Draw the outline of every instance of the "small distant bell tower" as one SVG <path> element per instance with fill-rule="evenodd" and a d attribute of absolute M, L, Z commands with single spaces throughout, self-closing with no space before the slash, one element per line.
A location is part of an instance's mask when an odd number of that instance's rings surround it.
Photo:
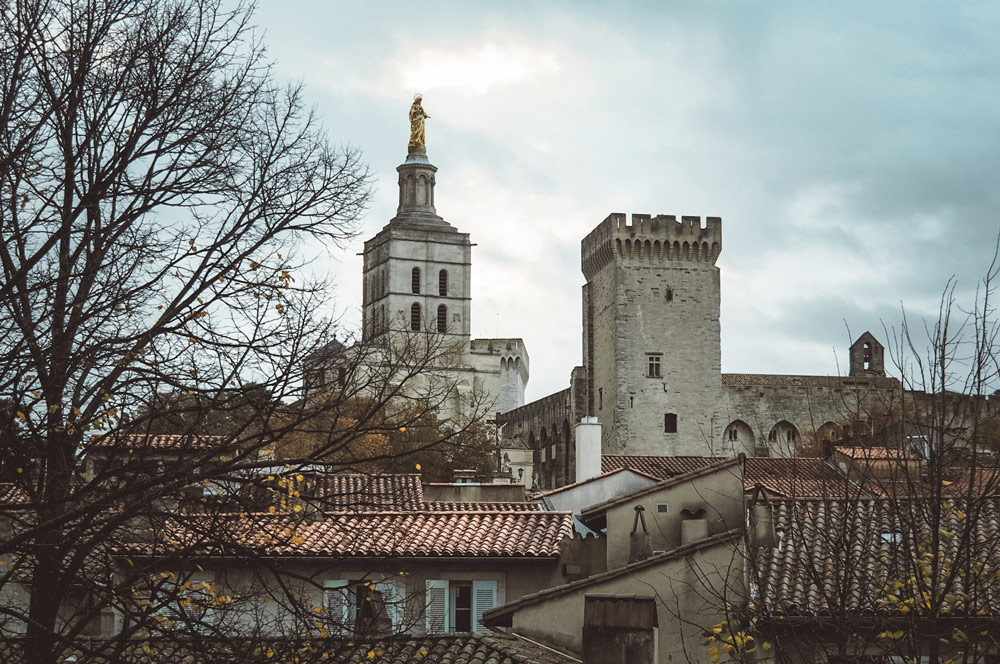
<path fill-rule="evenodd" d="M 884 363 L 884 348 L 870 332 L 866 331 L 852 344 L 849 351 L 850 359 L 850 376 L 855 378 L 878 376 L 885 376 Z"/>

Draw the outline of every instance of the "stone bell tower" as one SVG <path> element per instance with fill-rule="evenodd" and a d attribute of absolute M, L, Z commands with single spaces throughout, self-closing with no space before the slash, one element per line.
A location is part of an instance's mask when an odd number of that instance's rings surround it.
<path fill-rule="evenodd" d="M 364 337 L 369 340 L 391 332 L 444 334 L 448 344 L 467 350 L 470 342 L 471 282 L 471 242 L 468 234 L 460 232 L 437 214 L 434 196 L 437 169 L 427 158 L 424 137 L 424 112 L 418 95 L 410 111 L 411 134 L 406 160 L 397 167 L 399 194 L 397 213 L 380 232 L 364 244 L 363 319 Z"/>

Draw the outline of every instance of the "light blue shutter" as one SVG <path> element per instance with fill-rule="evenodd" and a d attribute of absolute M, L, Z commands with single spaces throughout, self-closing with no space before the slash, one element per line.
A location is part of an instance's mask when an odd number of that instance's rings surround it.
<path fill-rule="evenodd" d="M 447 580 L 427 580 L 426 585 L 425 615 L 426 619 L 426 633 L 432 634 L 446 633 L 450 631 L 450 613 L 448 604 L 449 584 Z"/>
<path fill-rule="evenodd" d="M 485 632 L 489 631 L 482 623 L 483 614 L 491 609 L 495 608 L 497 601 L 497 583 L 494 579 L 485 581 L 473 581 L 473 610 L 474 618 L 473 631 L 478 632 Z"/>
<path fill-rule="evenodd" d="M 327 629 L 334 635 L 346 635 L 353 633 L 354 621 L 353 617 L 355 608 L 351 591 L 346 580 L 327 580 L 324 584 L 324 607 L 327 618 Z"/>
<path fill-rule="evenodd" d="M 375 589 L 382 597 L 384 608 L 390 620 L 393 633 L 399 633 L 402 620 L 402 605 L 404 598 L 396 581 L 383 581 L 375 584 Z"/>

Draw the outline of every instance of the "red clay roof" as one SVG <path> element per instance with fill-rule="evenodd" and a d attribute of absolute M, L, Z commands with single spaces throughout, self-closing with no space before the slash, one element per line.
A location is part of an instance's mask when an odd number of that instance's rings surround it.
<path fill-rule="evenodd" d="M 162 544 L 152 549 L 146 544 L 129 545 L 126 549 L 138 554 L 155 554 L 167 551 L 204 555 L 254 553 L 260 555 L 291 557 L 526 557 L 530 558 L 558 556 L 562 539 L 573 534 L 573 518 L 569 512 L 457 512 L 388 513 L 327 515 L 317 521 L 306 521 L 300 515 L 277 514 L 253 514 L 241 516 L 171 518 L 164 526 Z"/>
<path fill-rule="evenodd" d="M 22 506 L 30 503 L 30 499 L 27 493 L 20 487 L 11 482 L 0 483 L 0 506 Z"/>
<path fill-rule="evenodd" d="M 225 447 L 227 443 L 227 438 L 223 436 L 209 435 L 153 434 L 132 434 L 119 433 L 110 435 L 96 434 L 90 437 L 89 448 L 108 448 L 143 449 L 163 451 L 179 451 L 208 450 Z"/>
<path fill-rule="evenodd" d="M 1000 612 L 1000 579 L 997 574 L 998 538 L 1000 534 L 1000 499 L 975 500 L 973 506 L 962 508 L 959 500 L 941 504 L 936 510 L 929 500 L 785 500 L 772 502 L 773 532 L 780 534 L 774 546 L 760 549 L 754 559 L 760 589 L 753 599 L 761 613 L 768 616 L 817 616 L 844 611 L 854 614 L 880 615 L 975 614 L 981 610 L 994 617 Z M 913 574 L 913 568 L 930 554 L 930 532 L 937 531 L 941 544 L 938 555 L 944 562 L 940 580 L 948 585 L 937 590 L 932 607 L 912 605 L 902 612 L 903 600 L 921 595 L 925 581 L 922 573 Z M 979 561 L 986 565 L 982 573 L 964 568 Z M 929 514 L 940 514 L 941 522 L 931 527 Z"/>
<path fill-rule="evenodd" d="M 454 634 L 417 636 L 405 635 L 380 638 L 365 636 L 343 639 L 330 638 L 313 640 L 309 643 L 320 653 L 328 653 L 321 658 L 302 657 L 303 661 L 320 661 L 331 664 L 409 664 L 413 662 L 460 664 L 568 664 L 579 661 L 512 635 L 495 633 L 483 634 L 458 633 Z M 194 661 L 212 661 L 223 662 L 246 661 L 234 659 L 233 650 L 251 644 L 238 638 L 213 641 L 206 639 L 193 644 L 185 639 L 157 639 L 153 649 L 145 638 L 122 642 L 122 654 L 115 660 L 134 664 L 189 664 Z M 301 642 L 278 638 L 273 640 L 263 639 L 256 641 L 258 652 L 261 646 L 267 646 L 275 652 L 274 661 L 290 661 L 300 656 Z M 3 643 L 4 661 L 23 662 L 23 641 L 7 637 Z M 84 651 L 71 652 L 79 660 L 85 659 Z M 67 656 L 59 662 L 72 661 Z"/>
<path fill-rule="evenodd" d="M 838 491 L 843 495 L 843 485 L 846 480 L 822 458 L 775 458 L 747 457 L 743 484 L 746 490 L 751 490 L 760 485 L 773 494 L 784 496 L 822 497 Z M 722 462 L 725 457 L 695 456 L 648 456 L 602 455 L 602 470 L 607 472 L 617 468 L 630 468 L 663 480 L 704 468 Z"/>
<path fill-rule="evenodd" d="M 888 448 L 880 446 L 872 447 L 860 447 L 836 446 L 833 451 L 853 459 L 878 460 L 894 459 L 903 460 L 918 460 L 920 457 L 910 452 Z"/>
<path fill-rule="evenodd" d="M 320 503 L 325 511 L 419 511 L 424 505 L 421 478 L 420 474 L 383 474 L 377 475 L 355 474 L 323 474 L 313 476 L 315 487 L 313 495 Z"/>
<path fill-rule="evenodd" d="M 650 456 L 628 455 L 602 455 L 602 473 L 607 473 L 624 468 L 629 468 L 659 479 L 667 479 L 684 473 L 693 471 L 720 462 L 724 457 L 698 456 Z"/>
<path fill-rule="evenodd" d="M 427 501 L 423 503 L 425 511 L 521 511 L 526 512 L 539 511 L 543 508 L 537 503 L 531 502 L 461 502 L 439 501 Z"/>

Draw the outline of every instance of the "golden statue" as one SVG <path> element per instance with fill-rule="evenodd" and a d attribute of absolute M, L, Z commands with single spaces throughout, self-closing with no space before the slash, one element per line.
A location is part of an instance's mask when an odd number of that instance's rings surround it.
<path fill-rule="evenodd" d="M 410 153 L 426 154 L 425 139 L 425 119 L 430 117 L 425 111 L 422 106 L 422 96 L 418 93 L 414 98 L 409 112 L 410 128 L 410 136 L 408 148 Z"/>

